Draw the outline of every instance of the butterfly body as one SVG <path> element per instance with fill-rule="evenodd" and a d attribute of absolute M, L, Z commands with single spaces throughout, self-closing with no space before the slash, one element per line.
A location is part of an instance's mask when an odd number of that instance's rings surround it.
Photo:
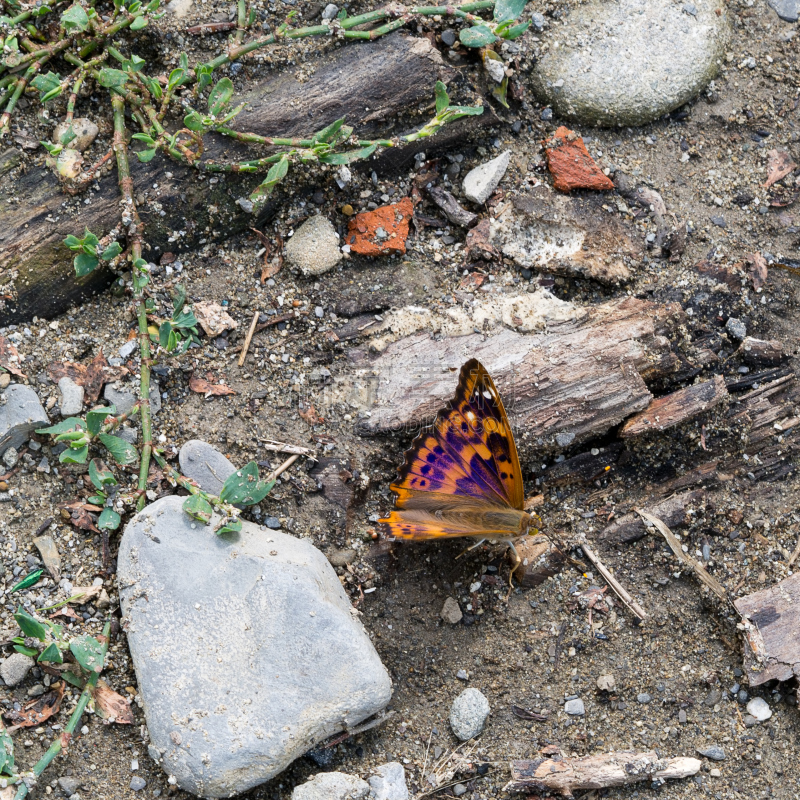
<path fill-rule="evenodd" d="M 437 416 L 432 428 L 421 433 L 414 441 L 399 471 L 399 479 L 390 486 L 396 496 L 395 509 L 381 521 L 392 538 L 411 540 L 463 537 L 506 542 L 512 546 L 515 541 L 535 531 L 534 518 L 523 510 L 523 490 L 521 470 L 511 428 L 499 394 L 489 374 L 477 360 L 471 359 L 462 368 L 455 397 Z"/>

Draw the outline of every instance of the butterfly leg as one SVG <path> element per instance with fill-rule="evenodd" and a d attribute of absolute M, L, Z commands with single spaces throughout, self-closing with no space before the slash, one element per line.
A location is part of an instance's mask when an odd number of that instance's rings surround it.
<path fill-rule="evenodd" d="M 509 590 L 513 588 L 512 578 L 514 573 L 522 562 L 521 558 L 515 547 L 515 543 L 521 539 L 520 538 L 503 540 L 508 546 L 514 554 L 515 560 L 514 564 L 509 573 Z"/>
<path fill-rule="evenodd" d="M 459 559 L 471 550 L 475 549 L 485 542 L 487 540 L 484 538 L 478 541 L 473 545 L 467 548 L 460 553 L 456 558 L 457 561 Z"/>

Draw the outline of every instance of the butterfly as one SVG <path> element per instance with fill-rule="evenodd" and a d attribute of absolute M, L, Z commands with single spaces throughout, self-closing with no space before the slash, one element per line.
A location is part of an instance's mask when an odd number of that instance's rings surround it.
<path fill-rule="evenodd" d="M 474 358 L 462 366 L 455 396 L 437 415 L 433 427 L 419 434 L 405 455 L 405 462 L 398 470 L 399 477 L 390 487 L 395 494 L 395 507 L 387 517 L 379 520 L 391 538 L 416 541 L 420 540 L 472 536 L 478 540 L 473 547 L 487 541 L 508 543 L 514 550 L 514 542 L 529 534 L 535 534 L 534 518 L 523 510 L 524 502 L 522 473 L 511 428 L 499 394 L 487 370 Z"/>

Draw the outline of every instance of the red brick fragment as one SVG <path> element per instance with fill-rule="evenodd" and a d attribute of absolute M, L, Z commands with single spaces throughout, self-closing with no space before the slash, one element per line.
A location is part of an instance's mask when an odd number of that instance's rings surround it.
<path fill-rule="evenodd" d="M 413 205 L 410 198 L 405 198 L 399 202 L 355 215 L 349 220 L 346 244 L 350 245 L 351 253 L 364 256 L 376 256 L 395 253 L 403 254 L 407 251 L 405 245 L 409 230 L 409 224 L 413 215 Z M 384 235 L 379 236 L 379 229 Z"/>
<path fill-rule="evenodd" d="M 545 144 L 548 167 L 554 178 L 554 185 L 556 189 L 566 192 L 576 188 L 583 188 L 599 190 L 607 190 L 614 189 L 614 184 L 601 170 L 588 152 L 581 137 L 576 133 L 561 125 L 555 132 L 552 138 L 544 143 Z"/>

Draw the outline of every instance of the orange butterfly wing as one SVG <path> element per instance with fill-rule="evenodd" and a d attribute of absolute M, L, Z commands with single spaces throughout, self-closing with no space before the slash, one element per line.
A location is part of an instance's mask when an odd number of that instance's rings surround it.
<path fill-rule="evenodd" d="M 455 397 L 437 416 L 432 429 L 419 434 L 406 454 L 405 463 L 398 469 L 399 479 L 390 487 L 397 495 L 395 509 L 387 518 L 382 520 L 393 537 L 416 539 L 458 536 L 483 536 L 487 538 L 508 538 L 519 534 L 523 505 L 522 474 L 511 428 L 498 391 L 485 368 L 473 358 L 462 367 Z"/>

